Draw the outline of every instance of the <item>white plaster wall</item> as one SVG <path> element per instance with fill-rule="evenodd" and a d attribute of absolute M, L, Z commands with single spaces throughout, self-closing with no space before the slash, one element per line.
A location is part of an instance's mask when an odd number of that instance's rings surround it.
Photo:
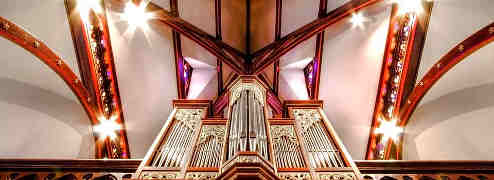
<path fill-rule="evenodd" d="M 445 160 L 494 160 L 492 153 L 486 153 L 494 150 L 492 144 L 487 142 L 494 137 L 492 130 L 493 125 L 488 118 L 492 116 L 492 110 L 494 106 L 494 99 L 492 95 L 494 79 L 490 78 L 494 72 L 494 44 L 489 44 L 461 62 L 436 83 L 426 95 L 411 118 L 405 134 L 405 158 L 411 160 L 428 160 L 432 159 Z M 435 2 L 429 28 L 419 72 L 419 79 L 444 55 L 455 46 L 472 34 L 494 21 L 494 1 L 487 0 L 464 1 L 460 0 L 445 0 Z"/>
<path fill-rule="evenodd" d="M 117 74 L 125 121 L 127 130 L 127 134 L 132 158 L 143 158 L 151 144 L 158 134 L 169 114 L 172 110 L 172 100 L 177 97 L 177 92 L 175 66 L 175 62 L 173 52 L 173 45 L 171 29 L 167 27 L 163 28 L 159 28 L 150 22 L 150 32 L 147 32 L 148 40 L 142 30 L 137 30 L 133 37 L 126 36 L 122 36 L 128 25 L 124 22 L 118 22 L 117 15 L 113 14 L 109 18 L 109 24 Z"/>
<path fill-rule="evenodd" d="M 354 159 L 358 160 L 364 158 L 370 128 L 381 68 L 389 21 L 391 6 L 386 3 L 380 3 L 362 10 L 361 11 L 368 19 L 363 30 L 357 28 L 353 28 L 348 18 L 326 29 L 320 87 L 320 99 L 324 100 L 324 110 L 344 144 Z"/>
<path fill-rule="evenodd" d="M 89 119 L 75 96 L 65 83 L 50 69 L 35 57 L 16 45 L 0 37 L 0 48 L 2 52 L 0 59 L 0 115 L 2 122 L 0 129 L 0 140 L 4 145 L 0 146 L 0 158 L 8 157 L 27 158 L 93 158 L 94 150 L 92 136 L 88 128 L 90 123 Z M 76 59 L 63 0 L 46 1 L 32 0 L 5 0 L 0 7 L 0 15 L 22 27 L 43 42 L 62 58 L 73 71 L 79 76 Z"/>

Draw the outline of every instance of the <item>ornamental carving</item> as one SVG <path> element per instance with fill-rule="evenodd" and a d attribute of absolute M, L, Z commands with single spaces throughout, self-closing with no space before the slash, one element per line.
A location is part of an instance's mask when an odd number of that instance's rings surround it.
<path fill-rule="evenodd" d="M 354 174 L 350 173 L 333 173 L 329 174 L 330 173 L 326 174 L 319 174 L 320 180 L 354 180 L 355 178 Z"/>
<path fill-rule="evenodd" d="M 199 124 L 201 120 L 203 112 L 205 112 L 201 109 L 178 109 L 175 116 L 176 120 L 180 121 L 181 122 L 186 125 L 189 129 L 194 130 Z"/>
<path fill-rule="evenodd" d="M 237 83 L 231 88 L 230 105 L 233 105 L 235 102 L 240 96 L 242 91 L 247 90 L 248 90 L 254 93 L 254 96 L 256 100 L 258 100 L 261 105 L 264 106 L 265 93 L 265 89 L 256 83 Z"/>
<path fill-rule="evenodd" d="M 314 124 L 317 123 L 319 123 L 321 121 L 321 117 L 317 109 L 295 109 L 293 110 L 294 116 L 296 121 L 300 122 L 303 131 L 305 131 Z"/>
<path fill-rule="evenodd" d="M 272 125 L 271 128 L 271 135 L 273 143 L 280 143 L 282 137 L 284 136 L 288 138 L 291 142 L 298 145 L 298 143 L 293 126 L 291 125 Z"/>
<path fill-rule="evenodd" d="M 202 128 L 198 143 L 200 144 L 205 142 L 207 141 L 209 137 L 213 136 L 213 138 L 216 138 L 217 142 L 221 144 L 224 144 L 224 138 L 226 130 L 226 127 L 223 125 L 204 125 Z"/>
<path fill-rule="evenodd" d="M 311 180 L 311 177 L 309 173 L 279 173 L 278 176 L 283 180 Z"/>
<path fill-rule="evenodd" d="M 179 177 L 180 173 L 176 172 L 143 172 L 141 177 L 143 178 L 141 179 L 175 179 Z"/>
<path fill-rule="evenodd" d="M 212 173 L 202 172 L 200 173 L 187 173 L 186 178 L 186 179 L 199 180 L 212 180 L 217 179 L 215 178 L 219 175 L 216 173 Z"/>

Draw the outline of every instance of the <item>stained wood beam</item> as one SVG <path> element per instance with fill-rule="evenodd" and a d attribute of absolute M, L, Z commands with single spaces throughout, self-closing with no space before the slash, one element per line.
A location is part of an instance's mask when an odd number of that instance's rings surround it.
<path fill-rule="evenodd" d="M 421 56 L 426 36 L 430 16 L 432 10 L 433 2 L 427 2 L 424 0 L 423 5 L 425 11 L 419 14 L 411 12 L 398 14 L 399 8 L 399 4 L 393 4 L 388 31 L 386 46 L 382 63 L 381 73 L 376 98 L 366 155 L 367 160 L 401 159 L 402 155 L 398 148 L 401 141 L 386 139 L 383 134 L 377 134 L 376 130 L 383 123 L 399 123 L 395 125 L 402 128 L 399 124 L 400 119 L 399 114 L 409 93 L 411 87 L 415 86 Z M 394 138 L 399 140 L 399 137 Z"/>
<path fill-rule="evenodd" d="M 221 0 L 215 0 L 215 17 L 216 35 L 216 39 L 218 40 L 222 40 L 222 36 L 221 19 Z M 221 60 L 219 59 L 217 59 L 217 66 L 218 92 L 218 96 L 222 96 L 221 95 L 223 92 L 224 87 L 223 82 L 223 64 Z"/>
<path fill-rule="evenodd" d="M 106 120 L 109 121 L 113 119 L 115 123 L 122 127 L 120 130 L 115 130 L 115 138 L 100 136 L 95 131 L 95 141 L 96 147 L 95 158 L 121 159 L 130 158 L 130 152 L 127 138 L 123 112 L 123 107 L 121 103 L 116 70 L 112 48 L 105 7 L 103 3 L 99 4 L 103 10 L 101 13 L 97 13 L 92 10 L 88 13 L 88 18 L 85 22 L 81 17 L 80 14 L 76 9 L 77 4 L 76 0 L 65 0 L 66 10 L 75 49 L 82 79 L 82 82 L 88 90 L 90 94 L 91 102 L 94 107 L 97 117 L 93 125 L 97 125 Z"/>
<path fill-rule="evenodd" d="M 354 12 L 369 6 L 383 0 L 351 0 L 351 1 L 336 9 L 326 14 L 321 18 L 319 18 L 276 41 L 266 46 L 258 51 L 253 53 L 253 70 L 252 74 L 257 74 L 261 73 L 264 69 L 273 63 L 279 61 L 279 58 L 291 50 L 304 41 L 323 31 L 329 26 L 337 22 L 350 15 Z"/>
<path fill-rule="evenodd" d="M 282 0 L 276 0 L 276 10 L 275 29 L 275 41 L 277 41 L 281 39 L 281 35 L 282 19 Z M 279 94 L 279 76 L 280 72 L 279 65 L 279 61 L 276 61 L 274 64 L 274 70 L 273 68 L 274 73 L 273 82 L 273 92 L 277 97 Z"/>

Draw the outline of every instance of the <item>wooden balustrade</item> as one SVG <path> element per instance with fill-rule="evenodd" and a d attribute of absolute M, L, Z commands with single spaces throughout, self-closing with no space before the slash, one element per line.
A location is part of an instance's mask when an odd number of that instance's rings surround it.
<path fill-rule="evenodd" d="M 44 159 L 0 159 L 0 180 L 99 180 L 120 180 L 130 178 L 137 169 L 141 161 L 140 159 L 128 160 L 70 160 L 62 159 L 58 160 Z M 433 180 L 481 180 L 494 179 L 494 161 L 355 161 L 356 164 L 360 170 L 363 179 L 384 180 Z M 323 176 L 329 179 L 340 178 L 338 174 L 334 175 Z M 340 179 L 346 179 L 343 175 Z"/>

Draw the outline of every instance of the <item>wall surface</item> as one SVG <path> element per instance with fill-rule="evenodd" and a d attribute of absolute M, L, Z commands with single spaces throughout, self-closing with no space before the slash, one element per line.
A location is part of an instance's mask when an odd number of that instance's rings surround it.
<path fill-rule="evenodd" d="M 489 44 L 461 62 L 436 83 L 426 95 L 411 118 L 405 134 L 405 158 L 411 160 L 494 160 L 492 153 L 487 153 L 494 151 L 493 143 L 487 143 L 494 135 L 492 128 L 494 124 L 489 119 L 492 115 L 492 111 L 494 107 L 494 99 L 492 95 L 494 88 L 492 76 L 494 72 L 494 44 Z M 445 1 L 437 1 L 434 6 L 427 38 L 419 72 L 419 79 L 445 54 L 451 49 L 472 34 L 494 21 L 494 1 L 488 0 L 465 1 L 459 0 L 449 0 Z"/>
<path fill-rule="evenodd" d="M 23 49 L 5 39 L 0 38 L 0 48 L 2 52 L 0 59 L 0 115 L 2 122 L 0 129 L 0 140 L 3 144 L 0 148 L 0 158 L 8 157 L 37 158 L 94 158 L 93 138 L 88 127 L 90 122 L 82 107 L 76 97 L 64 82 L 51 70 L 34 56 Z M 5 0 L 0 7 L 0 16 L 22 27 L 43 42 L 62 58 L 78 77 L 79 75 L 76 59 L 63 0 L 48 1 L 30 0 Z"/>
<path fill-rule="evenodd" d="M 324 100 L 324 111 L 348 150 L 354 159 L 358 160 L 364 158 L 370 128 L 381 68 L 389 21 L 391 6 L 385 3 L 379 3 L 379 4 L 369 7 L 361 11 L 368 19 L 364 24 L 365 29 L 353 28 L 348 18 L 326 29 L 320 87 L 320 99 Z"/>
<path fill-rule="evenodd" d="M 134 32 L 132 36 L 123 35 L 127 29 L 127 23 L 123 22 L 119 22 L 118 16 L 112 13 L 109 20 L 111 37 L 119 86 L 127 132 L 128 139 L 132 158 L 143 158 L 145 154 L 161 129 L 173 108 L 171 101 L 177 97 L 175 62 L 173 51 L 172 33 L 170 28 L 166 27 L 159 27 L 152 23 L 150 23 L 149 31 L 145 32 L 141 28 Z"/>

